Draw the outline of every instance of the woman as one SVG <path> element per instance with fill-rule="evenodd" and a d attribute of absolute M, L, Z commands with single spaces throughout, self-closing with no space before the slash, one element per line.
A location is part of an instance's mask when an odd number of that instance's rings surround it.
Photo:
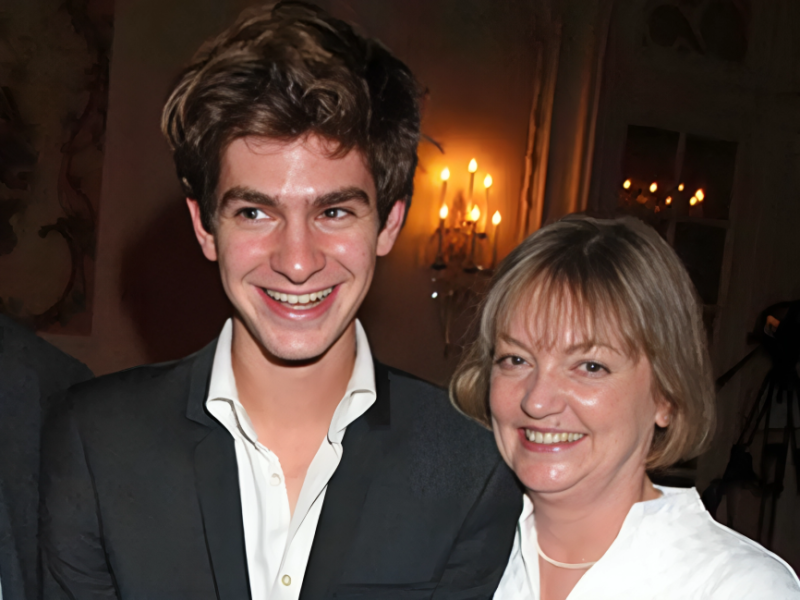
<path fill-rule="evenodd" d="M 498 269 L 482 308 L 478 338 L 466 354 L 451 384 L 451 397 L 460 411 L 492 428 L 501 454 L 524 486 L 524 505 L 509 562 L 494 598 L 502 600 L 576 600 L 669 598 L 760 599 L 800 599 L 800 581 L 784 561 L 746 538 L 715 522 L 703 507 L 696 491 L 652 485 L 647 473 L 697 455 L 709 442 L 714 422 L 714 391 L 700 307 L 689 277 L 672 249 L 649 227 L 634 219 L 600 220 L 575 215 L 540 230 L 515 249 Z"/>

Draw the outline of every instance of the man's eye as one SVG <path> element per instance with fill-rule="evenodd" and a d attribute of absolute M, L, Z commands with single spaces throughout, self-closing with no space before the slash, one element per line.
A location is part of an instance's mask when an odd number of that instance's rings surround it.
<path fill-rule="evenodd" d="M 266 217 L 265 213 L 261 210 L 253 207 L 246 207 L 239 210 L 238 214 L 248 220 L 255 220 Z"/>
<path fill-rule="evenodd" d="M 351 213 L 343 208 L 328 208 L 323 211 L 323 217 L 330 219 L 341 219 Z"/>

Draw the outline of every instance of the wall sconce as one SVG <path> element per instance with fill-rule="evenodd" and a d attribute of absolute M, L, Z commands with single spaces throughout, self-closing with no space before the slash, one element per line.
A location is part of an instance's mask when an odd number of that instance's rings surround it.
<path fill-rule="evenodd" d="M 463 190 L 457 190 L 448 203 L 448 187 L 452 173 L 446 166 L 440 174 L 441 186 L 438 225 L 430 239 L 426 253 L 428 257 L 433 256 L 430 266 L 437 274 L 431 280 L 436 285 L 430 296 L 439 303 L 440 313 L 444 328 L 445 346 L 445 356 L 448 356 L 451 343 L 451 331 L 455 317 L 475 304 L 474 300 L 480 295 L 497 262 L 498 229 L 502 218 L 498 209 L 494 211 L 490 229 L 485 226 L 490 204 L 490 191 L 494 183 L 492 176 L 487 173 L 483 180 L 485 192 L 485 207 L 484 212 L 474 198 L 475 177 L 478 170 L 477 160 L 473 158 L 468 165 L 467 172 L 469 177 L 465 195 Z M 492 243 L 490 256 L 489 249 L 490 239 Z"/>

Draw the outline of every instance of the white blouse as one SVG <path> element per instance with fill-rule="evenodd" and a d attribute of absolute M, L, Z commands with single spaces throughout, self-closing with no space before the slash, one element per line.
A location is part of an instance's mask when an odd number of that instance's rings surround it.
<path fill-rule="evenodd" d="M 598 562 L 585 573 L 568 596 L 568 600 L 724 599 L 800 600 L 800 580 L 785 561 L 751 540 L 716 522 L 705 509 L 696 490 L 656 486 L 663 494 L 660 498 L 635 504 L 628 514 L 616 539 Z M 540 599 L 539 564 L 535 542 L 536 533 L 532 504 L 526 495 L 508 565 L 494 596 L 494 600 L 536 600 Z"/>

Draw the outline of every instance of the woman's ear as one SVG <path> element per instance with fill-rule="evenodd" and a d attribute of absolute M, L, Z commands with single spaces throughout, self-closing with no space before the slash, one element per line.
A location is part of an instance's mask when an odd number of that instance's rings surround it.
<path fill-rule="evenodd" d="M 656 393 L 655 401 L 656 407 L 655 424 L 659 427 L 664 428 L 668 427 L 672 419 L 673 405 L 659 393 Z"/>

